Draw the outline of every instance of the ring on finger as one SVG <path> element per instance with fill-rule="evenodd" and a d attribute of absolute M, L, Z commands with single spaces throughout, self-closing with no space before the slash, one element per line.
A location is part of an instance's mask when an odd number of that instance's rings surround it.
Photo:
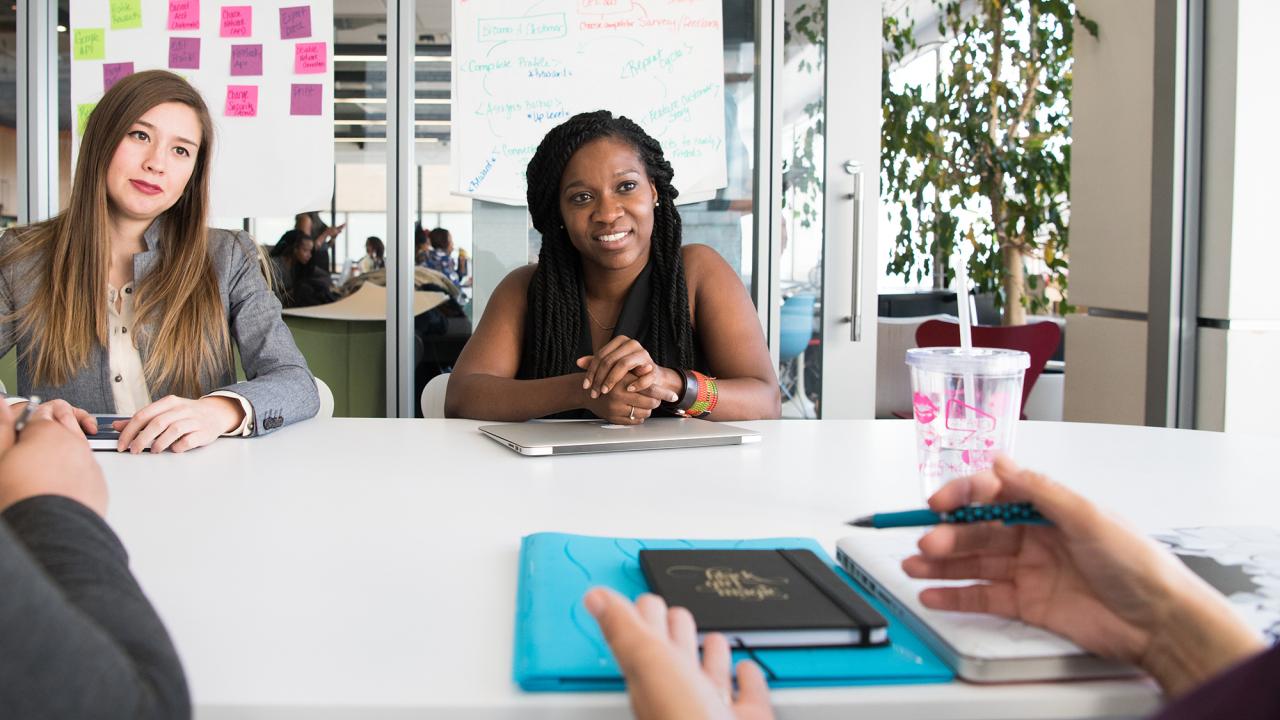
<path fill-rule="evenodd" d="M 630 420 L 634 420 L 635 418 L 635 410 L 636 410 L 635 406 L 629 406 L 630 409 L 629 416 L 628 416 Z"/>

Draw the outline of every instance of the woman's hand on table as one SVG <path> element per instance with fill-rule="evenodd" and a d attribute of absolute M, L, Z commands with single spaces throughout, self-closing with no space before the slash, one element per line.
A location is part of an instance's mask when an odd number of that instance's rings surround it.
<path fill-rule="evenodd" d="M 112 426 L 120 432 L 116 450 L 123 452 L 139 453 L 149 448 L 153 453 L 168 450 L 178 453 L 210 444 L 224 433 L 231 431 L 243 421 L 244 411 L 238 400 L 229 397 L 211 396 L 194 400 L 170 395 L 147 405 L 127 420 L 115 421 Z"/>
<path fill-rule="evenodd" d="M 1136 663 L 1153 674 L 1170 693 L 1182 692 L 1260 648 L 1259 639 L 1233 615 L 1228 604 L 1178 560 L 1155 543 L 1102 512 L 1085 498 L 1037 473 L 1018 468 L 1010 459 L 1000 456 L 991 470 L 950 482 L 929 499 L 930 508 L 940 513 L 973 503 L 1031 502 L 1053 526 L 983 524 L 938 526 L 919 540 L 920 554 L 903 561 L 904 572 L 915 578 L 970 579 L 983 583 L 962 587 L 927 588 L 919 598 L 926 607 L 940 610 L 987 613 L 1020 620 L 1055 632 L 1100 655 Z"/>
<path fill-rule="evenodd" d="M 599 587 L 589 591 L 583 599 L 587 609 L 596 618 L 625 678 L 634 715 L 639 720 L 735 718 L 739 720 L 765 720 L 773 717 L 766 680 L 761 670 L 755 663 L 745 660 L 737 664 L 738 693 L 734 696 L 731 674 L 731 655 L 727 640 L 721 634 L 710 634 L 704 639 L 702 658 L 699 663 L 697 631 L 692 615 L 684 608 L 668 608 L 660 597 L 644 594 L 633 604 L 614 591 Z"/>

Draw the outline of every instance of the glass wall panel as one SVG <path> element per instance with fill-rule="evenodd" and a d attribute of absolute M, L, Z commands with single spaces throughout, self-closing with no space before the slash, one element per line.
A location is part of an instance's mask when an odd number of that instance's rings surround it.
<path fill-rule="evenodd" d="M 462 278 L 461 303 L 468 323 L 453 320 L 426 363 L 419 363 L 419 386 L 432 375 L 449 370 L 470 329 L 497 280 L 512 269 L 537 260 L 541 238 L 528 224 L 526 210 L 449 195 L 450 89 L 447 64 L 437 67 L 430 64 L 429 55 L 449 53 L 451 25 L 449 0 L 418 0 L 419 59 L 417 91 L 422 210 L 420 218 L 424 228 L 439 226 L 449 230 L 454 248 L 453 259 L 471 266 Z M 756 57 L 756 0 L 723 0 L 723 23 L 726 143 L 728 182 L 711 200 L 681 205 L 685 242 L 705 244 L 715 248 L 739 274 L 747 288 L 753 288 L 753 265 L 756 242 L 753 226 L 754 169 L 756 138 L 755 107 L 758 81 L 754 69 Z"/>
<path fill-rule="evenodd" d="M 825 25 L 826 3 L 809 0 L 785 0 L 784 61 L 779 80 L 783 105 L 780 149 L 783 156 L 783 189 L 779 284 L 782 298 L 779 335 L 779 378 L 783 393 L 783 418 L 816 418 L 820 415 L 822 366 L 821 323 L 824 289 L 823 262 L 824 234 L 826 65 L 825 60 Z"/>

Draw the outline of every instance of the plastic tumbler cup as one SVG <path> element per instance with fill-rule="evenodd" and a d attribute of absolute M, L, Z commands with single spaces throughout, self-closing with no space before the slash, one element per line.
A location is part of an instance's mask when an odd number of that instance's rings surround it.
<path fill-rule="evenodd" d="M 1016 422 L 1019 418 L 1024 374 L 1030 362 L 1027 352 L 989 348 L 935 347 L 908 349 L 906 360 L 911 372 L 913 412 L 917 443 L 918 470 L 926 500 L 948 480 L 990 468 L 997 452 L 1013 452 Z"/>

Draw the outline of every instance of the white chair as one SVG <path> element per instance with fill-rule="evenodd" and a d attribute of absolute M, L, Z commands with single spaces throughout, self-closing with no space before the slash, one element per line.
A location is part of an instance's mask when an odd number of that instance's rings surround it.
<path fill-rule="evenodd" d="M 331 390 L 325 382 L 319 378 L 313 376 L 316 385 L 320 403 L 320 407 L 316 417 L 324 419 L 332 418 L 334 413 L 335 401 L 334 396 Z"/>
<path fill-rule="evenodd" d="M 420 400 L 421 409 L 424 418 L 439 419 L 445 418 L 445 400 L 449 378 L 449 373 L 443 373 L 431 379 L 424 388 Z"/>
<path fill-rule="evenodd" d="M 895 418 L 895 412 L 910 413 L 912 408 L 910 372 L 905 363 L 906 350 L 916 347 L 915 337 L 916 329 L 924 322 L 934 319 L 956 319 L 948 315 L 931 315 L 916 317 L 896 318 L 878 317 L 877 332 L 877 349 L 875 418 Z"/>

